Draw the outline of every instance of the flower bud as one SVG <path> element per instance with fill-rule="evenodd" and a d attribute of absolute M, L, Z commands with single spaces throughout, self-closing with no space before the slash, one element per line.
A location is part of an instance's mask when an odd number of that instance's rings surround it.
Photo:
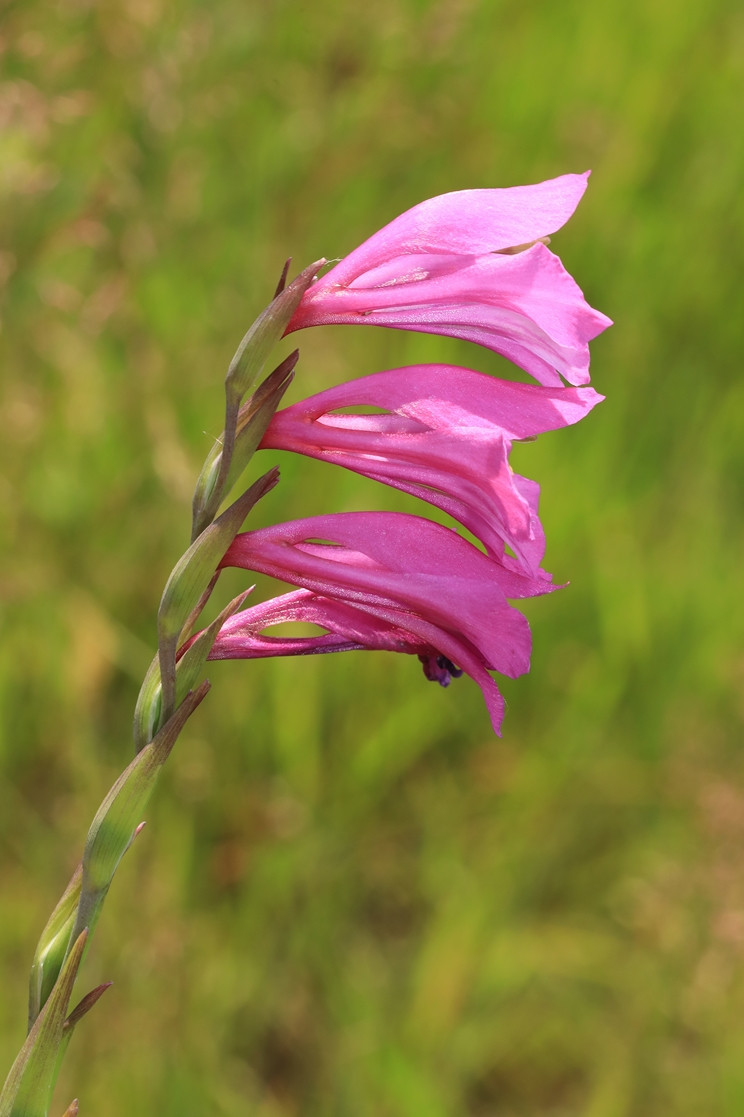
<path fill-rule="evenodd" d="M 0 1117 L 41 1117 L 47 1113 L 61 1062 L 61 1048 L 65 1045 L 64 1027 L 69 1001 L 88 937 L 88 929 L 83 929 L 77 937 L 62 967 L 56 982 L 13 1065 L 0 1094 Z"/>
<path fill-rule="evenodd" d="M 259 315 L 242 340 L 230 364 L 226 378 L 226 390 L 229 397 L 241 400 L 256 380 L 272 347 L 280 340 L 302 298 L 325 261 L 321 259 L 308 267 L 277 295 L 269 306 Z"/>
<path fill-rule="evenodd" d="M 62 896 L 50 917 L 39 939 L 31 969 L 29 993 L 29 1028 L 32 1026 L 48 997 L 56 981 L 66 955 L 78 905 L 81 890 L 82 864 L 79 864 Z"/>
<path fill-rule="evenodd" d="M 233 540 L 248 513 L 259 499 L 274 487 L 278 479 L 278 470 L 273 469 L 257 481 L 195 540 L 176 565 L 169 578 L 163 593 L 158 615 L 158 642 L 161 676 L 163 684 L 163 716 L 167 719 L 175 710 L 175 669 L 177 645 L 185 624 L 204 596 L 228 547 Z"/>
<path fill-rule="evenodd" d="M 160 771 L 188 718 L 207 693 L 210 685 L 205 681 L 199 689 L 190 693 L 173 716 L 150 743 L 135 758 L 115 782 L 102 803 L 90 827 L 83 854 L 81 891 L 73 937 L 81 927 L 94 928 L 102 904 L 119 863 L 139 830 L 141 815 L 152 793 Z"/>
<path fill-rule="evenodd" d="M 242 406 L 238 412 L 231 459 L 225 476 L 223 478 L 223 454 L 225 443 L 225 433 L 218 439 L 204 464 L 196 485 L 193 502 L 193 523 L 192 540 L 196 539 L 213 520 L 219 506 L 245 468 L 262 439 L 277 408 L 293 377 L 293 372 L 300 352 L 296 350 L 279 365 Z"/>

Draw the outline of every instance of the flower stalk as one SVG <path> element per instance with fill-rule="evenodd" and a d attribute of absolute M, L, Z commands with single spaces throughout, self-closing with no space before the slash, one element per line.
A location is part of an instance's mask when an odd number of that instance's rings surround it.
<path fill-rule="evenodd" d="M 82 957 L 99 918 L 118 865 L 144 824 L 141 820 L 161 772 L 183 728 L 209 691 L 210 683 L 201 677 L 214 641 L 231 614 L 243 606 L 249 591 L 238 596 L 185 648 L 180 648 L 199 620 L 217 580 L 221 559 L 252 508 L 278 481 L 278 470 L 269 469 L 217 517 L 218 508 L 251 458 L 291 380 L 299 353 L 291 353 L 249 397 L 245 397 L 320 265 L 315 264 L 282 290 L 247 332 L 229 368 L 226 380 L 226 430 L 221 444 L 210 453 L 200 475 L 194 502 L 194 540 L 168 577 L 158 612 L 158 652 L 146 675 L 136 706 L 134 731 L 136 755 L 115 782 L 99 807 L 89 830 L 81 860 L 40 936 L 30 973 L 28 1035 L 0 1093 L 0 1117 L 47 1117 L 58 1072 L 73 1030 L 111 985 L 105 982 L 86 993 L 71 1012 L 69 1004 Z M 75 1117 L 79 1109 L 77 1098 L 68 1105 L 64 1117 Z"/>

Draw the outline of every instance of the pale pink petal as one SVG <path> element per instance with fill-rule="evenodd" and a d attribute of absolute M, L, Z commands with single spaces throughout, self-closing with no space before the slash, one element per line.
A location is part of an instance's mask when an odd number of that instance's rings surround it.
<path fill-rule="evenodd" d="M 343 259 L 324 279 L 339 285 L 348 285 L 364 272 L 385 264 L 393 258 L 411 254 L 454 255 L 477 255 L 525 245 L 555 232 L 569 220 L 585 191 L 589 173 L 569 174 L 536 184 L 516 187 L 466 190 L 441 195 L 418 204 L 395 219 Z"/>
<path fill-rule="evenodd" d="M 338 286 L 328 274 L 308 290 L 290 325 L 290 330 L 321 324 L 366 324 L 452 336 L 478 344 L 501 354 L 547 385 L 562 385 L 561 376 L 575 385 L 588 382 L 589 342 L 611 324 L 609 318 L 587 305 L 582 292 L 556 256 L 541 244 L 516 254 L 445 258 L 447 270 L 436 269 L 401 272 L 398 281 L 379 286 L 369 285 L 367 274 L 352 287 Z"/>

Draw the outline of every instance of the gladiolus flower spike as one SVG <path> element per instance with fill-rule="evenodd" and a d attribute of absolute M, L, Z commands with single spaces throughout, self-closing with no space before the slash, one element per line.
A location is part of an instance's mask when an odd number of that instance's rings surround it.
<path fill-rule="evenodd" d="M 603 398 L 588 386 L 589 342 L 611 322 L 586 303 L 578 287 L 543 241 L 574 213 L 589 174 L 565 176 L 533 186 L 456 192 L 423 202 L 392 222 L 309 286 L 287 328 L 288 333 L 306 326 L 341 323 L 376 324 L 464 338 L 501 353 L 537 379 L 537 386 L 502 380 L 469 369 L 445 365 L 421 365 L 384 371 L 342 384 L 275 413 L 260 448 L 288 450 L 343 467 L 403 491 L 443 511 L 472 535 L 479 547 L 448 527 L 408 513 L 366 512 L 322 515 L 239 534 L 228 548 L 221 565 L 265 573 L 297 588 L 231 615 L 220 628 L 210 659 L 316 654 L 353 650 L 390 650 L 418 656 L 427 679 L 445 686 L 465 672 L 481 686 L 495 732 L 499 733 L 505 705 L 491 671 L 515 678 L 529 669 L 531 639 L 528 621 L 510 602 L 557 589 L 541 566 L 545 537 L 538 516 L 538 484 L 513 472 L 508 459 L 514 442 L 579 421 Z M 299 621 L 318 626 L 318 635 L 286 637 L 265 632 L 277 625 Z"/>

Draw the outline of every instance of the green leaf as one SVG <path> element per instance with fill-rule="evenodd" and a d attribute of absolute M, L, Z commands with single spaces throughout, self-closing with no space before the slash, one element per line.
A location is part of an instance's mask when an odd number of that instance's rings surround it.
<path fill-rule="evenodd" d="M 88 929 L 83 929 L 77 937 L 60 972 L 59 977 L 46 1003 L 40 1012 L 11 1070 L 0 1095 L 0 1117 L 47 1117 L 60 1063 L 60 1057 L 67 1041 L 64 1028 L 68 1005 L 88 936 Z"/>
<path fill-rule="evenodd" d="M 82 862 L 77 867 L 68 885 L 48 921 L 39 939 L 31 969 L 29 992 L 29 1030 L 33 1024 L 46 1001 L 56 981 L 65 958 L 67 954 L 80 896 L 82 875 Z"/>
<path fill-rule="evenodd" d="M 251 591 L 248 590 L 232 601 L 207 628 L 200 633 L 178 660 L 176 666 L 176 708 L 180 705 L 187 693 L 196 686 L 218 632 L 226 620 L 241 608 Z M 142 685 L 135 709 L 134 726 L 135 749 L 138 753 L 150 742 L 160 726 L 162 702 L 159 659 L 156 655 L 149 667 Z"/>
<path fill-rule="evenodd" d="M 118 864 L 139 830 L 142 813 L 153 791 L 161 769 L 185 723 L 210 689 L 206 680 L 197 690 L 190 692 L 173 716 L 150 743 L 140 752 L 116 781 L 102 803 L 91 825 L 83 854 L 81 892 L 73 936 L 86 926 L 92 933 Z"/>
<path fill-rule="evenodd" d="M 205 461 L 196 485 L 193 501 L 193 522 L 192 539 L 196 539 L 213 520 L 221 502 L 230 491 L 257 448 L 282 398 L 293 378 L 293 372 L 299 356 L 299 350 L 294 350 L 266 379 L 240 409 L 237 418 L 233 449 L 227 475 L 223 476 L 223 453 L 226 436 L 224 431 Z"/>
<path fill-rule="evenodd" d="M 163 692 L 164 717 L 169 717 L 175 708 L 176 666 L 176 653 L 182 629 L 209 586 L 226 551 L 255 503 L 276 485 L 279 475 L 274 468 L 258 480 L 195 540 L 176 565 L 170 576 L 163 592 L 158 615 L 158 645 Z"/>

